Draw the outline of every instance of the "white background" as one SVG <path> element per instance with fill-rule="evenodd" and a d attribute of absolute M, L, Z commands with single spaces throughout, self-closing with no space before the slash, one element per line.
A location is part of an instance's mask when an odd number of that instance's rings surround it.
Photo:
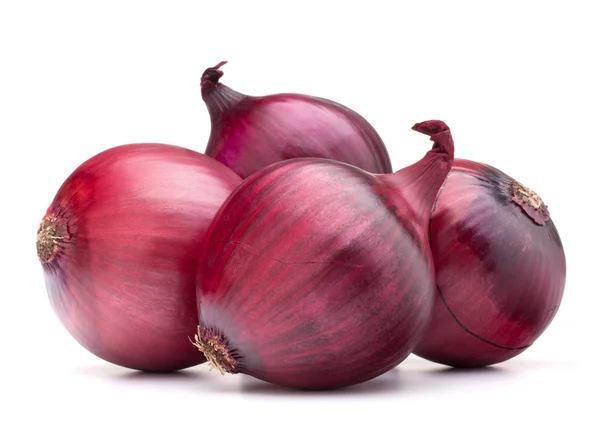
<path fill-rule="evenodd" d="M 571 419 L 599 419 L 596 402 L 598 313 L 598 188 L 600 37 L 596 2 L 508 1 L 497 2 L 365 1 L 201 1 L 129 2 L 2 1 L 0 8 L 0 203 L 2 276 L 0 283 L 1 420 L 40 419 L 237 419 L 363 419 L 368 418 L 437 419 L 541 419 L 553 414 Z M 412 356 L 393 371 L 369 383 L 341 391 L 322 393 L 294 392 L 273 387 L 242 375 L 223 377 L 203 366 L 164 378 L 132 372 L 101 361 L 80 347 L 62 328 L 49 306 L 34 245 L 37 226 L 60 184 L 80 162 L 105 149 L 123 143 L 155 141 L 172 143 L 202 151 L 209 135 L 209 119 L 198 88 L 202 70 L 228 59 L 222 82 L 239 91 L 255 95 L 283 92 L 299 92 L 331 98 L 353 108 L 367 118 L 385 139 L 396 170 L 420 158 L 431 145 L 426 137 L 409 130 L 416 121 L 441 118 L 452 128 L 458 156 L 491 163 L 538 192 L 547 203 L 565 245 L 568 275 L 563 304 L 548 331 L 525 354 L 492 369 L 475 372 L 456 372 Z"/>

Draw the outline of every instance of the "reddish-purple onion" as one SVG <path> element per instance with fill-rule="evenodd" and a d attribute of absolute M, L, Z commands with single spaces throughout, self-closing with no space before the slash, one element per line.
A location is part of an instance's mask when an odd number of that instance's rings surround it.
<path fill-rule="evenodd" d="M 284 160 L 302 157 L 326 158 L 348 163 L 373 173 L 392 173 L 392 167 L 386 147 L 374 128 L 358 113 L 338 103 L 326 99 L 294 93 L 277 94 L 258 97 L 241 94 L 219 82 L 224 72 L 219 68 L 227 62 L 223 62 L 206 70 L 201 79 L 201 93 L 209 112 L 211 121 L 211 133 L 205 153 L 226 165 L 243 178 L 268 165 Z"/>
<path fill-rule="evenodd" d="M 223 372 L 244 373 L 275 384 L 306 389 L 324 389 L 348 386 L 369 380 L 395 367 L 410 354 L 427 325 L 435 296 L 432 259 L 429 247 L 428 224 L 434 200 L 452 165 L 454 146 L 448 127 L 442 121 L 427 121 L 412 128 L 431 136 L 434 146 L 420 161 L 393 174 L 375 175 L 344 163 L 320 158 L 300 158 L 271 165 L 243 181 L 220 209 L 210 228 L 200 255 L 197 291 L 200 321 L 195 343 L 213 365 Z"/>
<path fill-rule="evenodd" d="M 510 359 L 527 349 L 544 331 L 554 318 L 563 296 L 566 274 L 565 254 L 559 235 L 546 206 L 537 194 L 494 167 L 466 160 L 457 159 L 437 199 L 431 221 L 431 243 L 436 272 L 437 296 L 432 319 L 414 354 L 435 362 L 458 367 L 474 367 L 494 364 Z"/>
<path fill-rule="evenodd" d="M 204 357 L 190 346 L 188 338 L 194 334 L 198 322 L 195 295 L 195 275 L 199 246 L 217 210 L 241 180 L 233 171 L 211 158 L 184 148 L 159 144 L 132 144 L 109 149 L 91 158 L 78 167 L 61 186 L 42 221 L 37 237 L 37 252 L 42 265 L 50 303 L 63 325 L 80 344 L 100 358 L 128 368 L 152 371 L 168 371 L 186 368 L 204 362 Z"/>

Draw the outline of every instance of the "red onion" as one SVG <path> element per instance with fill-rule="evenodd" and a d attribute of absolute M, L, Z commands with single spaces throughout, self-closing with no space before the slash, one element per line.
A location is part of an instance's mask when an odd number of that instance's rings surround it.
<path fill-rule="evenodd" d="M 347 386 L 369 380 L 393 368 L 409 355 L 426 327 L 435 297 L 433 264 L 428 242 L 428 225 L 433 202 L 452 165 L 454 146 L 448 127 L 442 121 L 429 121 L 413 126 L 414 130 L 431 135 L 434 145 L 422 160 L 393 174 L 375 175 L 345 163 L 319 158 L 299 158 L 274 164 L 246 179 L 221 207 L 210 228 L 200 255 L 197 290 L 200 321 L 195 343 L 213 365 L 223 372 L 244 373 L 275 384 L 306 389 L 323 389 Z"/>
<path fill-rule="evenodd" d="M 559 235 L 546 206 L 537 194 L 497 169 L 480 163 L 457 159 L 436 203 L 431 222 L 431 244 L 435 265 L 438 294 L 431 322 L 415 352 L 419 356 L 443 364 L 459 367 L 484 366 L 501 362 L 520 354 L 536 340 L 552 321 L 562 299 L 566 274 L 565 256 Z"/>
<path fill-rule="evenodd" d="M 74 338 L 95 355 L 109 362 L 134 369 L 154 371 L 167 371 L 185 368 L 205 361 L 203 356 L 189 345 L 188 336 L 192 336 L 198 324 L 195 295 L 195 271 L 199 246 L 217 210 L 241 179 L 229 169 L 211 158 L 184 148 L 158 144 L 132 144 L 109 149 L 93 157 L 78 167 L 61 186 L 41 223 L 37 237 L 37 253 L 42 264 L 50 302 L 59 319 Z"/>
<path fill-rule="evenodd" d="M 381 139 L 373 127 L 361 116 L 345 106 L 329 100 L 306 95 L 288 93 L 257 97 L 244 95 L 220 83 L 223 72 L 219 68 L 227 62 L 223 62 L 206 70 L 201 79 L 201 92 L 211 117 L 211 133 L 205 153 L 226 165 L 243 178 L 268 165 L 283 160 L 302 157 L 328 158 L 351 164 L 373 173 L 391 173 L 392 169 L 388 153 Z"/>

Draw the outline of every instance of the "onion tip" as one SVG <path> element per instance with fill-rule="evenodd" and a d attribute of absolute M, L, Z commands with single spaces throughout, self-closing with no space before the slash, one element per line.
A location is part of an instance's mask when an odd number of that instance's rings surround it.
<path fill-rule="evenodd" d="M 411 129 L 423 134 L 429 135 L 434 144 L 432 150 L 438 150 L 444 153 L 450 154 L 454 154 L 454 144 L 450 130 L 446 123 L 440 120 L 430 120 L 419 123 L 416 123 Z"/>
<path fill-rule="evenodd" d="M 226 61 L 222 61 L 213 67 L 207 68 L 202 74 L 200 86 L 203 88 L 210 85 L 215 86 L 219 83 L 220 78 L 223 76 L 224 72 L 220 68 L 228 62 Z"/>
<path fill-rule="evenodd" d="M 215 368 L 223 375 L 226 373 L 236 373 L 236 361 L 232 354 L 231 349 L 227 346 L 227 342 L 223 336 L 215 333 L 212 329 L 205 328 L 198 326 L 198 330 L 194 337 L 194 340 L 190 340 L 194 346 L 204 354 L 211 368 Z"/>

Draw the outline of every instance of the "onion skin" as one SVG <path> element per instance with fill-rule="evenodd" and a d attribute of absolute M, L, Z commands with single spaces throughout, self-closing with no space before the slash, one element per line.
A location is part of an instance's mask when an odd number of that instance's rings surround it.
<path fill-rule="evenodd" d="M 211 117 L 211 133 L 205 152 L 230 168 L 243 178 L 270 164 L 284 160 L 302 157 L 326 158 L 348 163 L 373 173 L 392 173 L 392 167 L 386 147 L 374 128 L 358 113 L 338 103 L 326 99 L 293 93 L 277 94 L 259 97 L 248 96 L 235 91 L 219 82 L 224 73 L 219 68 L 227 62 L 223 62 L 206 70 L 201 79 L 201 94 Z"/>
<path fill-rule="evenodd" d="M 431 322 L 414 352 L 418 356 L 446 365 L 465 368 L 492 365 L 512 358 L 526 350 L 545 330 L 554 318 L 562 299 L 566 276 L 566 260 L 560 237 L 546 207 L 537 195 L 494 167 L 462 159 L 456 159 L 447 181 L 440 192 L 431 221 L 431 242 L 436 271 L 437 297 Z"/>
<path fill-rule="evenodd" d="M 195 275 L 198 249 L 210 223 L 221 204 L 241 180 L 236 174 L 210 157 L 180 147 L 158 144 L 132 144 L 109 149 L 91 158 L 76 169 L 61 186 L 47 212 L 38 232 L 37 248 L 51 305 L 63 325 L 78 342 L 98 357 L 121 366 L 145 371 L 173 371 L 205 362 L 204 357 L 190 346 L 188 337 L 192 337 L 198 324 L 195 295 Z"/>
<path fill-rule="evenodd" d="M 428 222 L 433 202 L 452 164 L 453 142 L 447 125 L 437 120 L 415 125 L 414 130 L 433 135 L 434 147 L 421 161 L 394 174 L 374 175 L 344 163 L 320 158 L 300 158 L 276 163 L 247 178 L 227 200 L 213 221 L 200 255 L 197 289 L 200 323 L 195 343 L 221 372 L 244 373 L 275 384 L 302 389 L 328 389 L 348 386 L 369 380 L 393 368 L 408 356 L 417 343 L 429 320 L 435 295 L 433 264 L 428 242 Z"/>

